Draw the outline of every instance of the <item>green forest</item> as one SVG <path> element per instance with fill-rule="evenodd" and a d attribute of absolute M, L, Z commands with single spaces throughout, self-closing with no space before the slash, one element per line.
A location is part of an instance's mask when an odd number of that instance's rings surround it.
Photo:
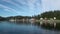
<path fill-rule="evenodd" d="M 36 16 L 33 16 L 37 19 L 41 18 L 45 18 L 45 17 L 49 19 L 50 18 L 54 18 L 55 17 L 60 20 L 60 10 L 55 10 L 53 11 L 47 11 L 40 14 Z"/>
<path fill-rule="evenodd" d="M 52 11 L 46 11 L 38 15 L 32 16 L 33 17 L 29 16 L 16 16 L 4 17 L 0 16 L 0 21 L 2 21 L 12 19 L 16 19 L 14 18 L 19 19 L 24 19 L 22 18 L 26 19 L 29 18 L 27 19 L 35 18 L 36 19 L 45 18 L 45 17 L 49 19 L 50 18 L 56 17 L 59 21 L 60 19 L 60 10 L 56 10 Z"/>

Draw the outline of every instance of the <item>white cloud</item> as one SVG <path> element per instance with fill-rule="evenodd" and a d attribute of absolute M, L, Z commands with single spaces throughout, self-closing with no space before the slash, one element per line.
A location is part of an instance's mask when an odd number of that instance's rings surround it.
<path fill-rule="evenodd" d="M 11 0 L 2 0 L 8 3 L 12 4 L 18 7 L 20 6 L 20 5 L 16 3 Z"/>
<path fill-rule="evenodd" d="M 14 1 L 13 0 L 2 0 L 8 3 L 15 5 L 17 8 L 24 10 L 24 11 L 22 11 L 23 12 L 25 11 L 25 7 L 24 6 L 28 4 L 22 0 L 14 0 Z M 22 4 L 22 6 L 20 4 Z M 17 2 L 17 3 L 14 3 Z M 20 4 L 17 4 L 20 3 Z M 14 1 L 16 1 L 14 2 Z M 26 4 L 24 5 L 24 4 Z"/>
<path fill-rule="evenodd" d="M 13 0 L 19 3 L 24 5 L 25 4 L 27 3 L 25 1 L 27 0 Z"/>
<path fill-rule="evenodd" d="M 1 3 L 0 6 L 1 7 L 6 11 L 8 11 L 12 12 L 12 11 L 17 14 L 21 13 L 17 11 L 16 10 L 9 7 L 2 5 Z"/>
<path fill-rule="evenodd" d="M 60 10 L 60 0 L 42 0 L 43 7 L 44 11 L 51 10 Z"/>
<path fill-rule="evenodd" d="M 27 3 L 28 1 L 28 5 L 31 10 L 33 10 L 35 6 L 34 7 L 34 3 L 37 1 L 35 0 L 28 0 Z"/>
<path fill-rule="evenodd" d="M 42 9 L 41 2 L 40 0 L 28 0 L 28 5 L 31 13 L 34 14 L 39 14 L 40 13 Z M 40 2 L 39 3 L 39 1 L 40 1 Z"/>
<path fill-rule="evenodd" d="M 41 8 L 42 8 L 41 3 L 39 2 L 39 0 L 27 0 L 25 1 L 25 0 L 14 0 L 14 1 L 13 0 L 2 0 L 8 3 L 10 3 L 18 7 L 17 8 L 19 8 L 22 9 L 22 12 L 19 11 L 17 11 L 17 13 L 24 13 L 24 10 L 27 13 L 27 12 L 32 15 L 32 14 L 37 14 L 37 13 L 40 13 L 38 11 L 41 11 Z M 10 11 L 13 11 L 16 12 L 16 10 L 12 9 L 12 8 L 8 7 L 9 9 L 7 9 L 5 8 L 5 10 L 9 11 L 10 10 Z M 23 6 L 21 6 L 20 5 L 14 2 L 15 1 L 23 5 Z M 12 5 L 11 5 L 12 6 Z M 6 7 L 6 6 L 5 6 Z"/>

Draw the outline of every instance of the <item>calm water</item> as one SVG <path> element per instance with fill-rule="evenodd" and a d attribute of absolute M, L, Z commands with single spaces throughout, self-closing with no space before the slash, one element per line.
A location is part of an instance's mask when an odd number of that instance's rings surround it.
<path fill-rule="evenodd" d="M 25 23 L 17 24 L 12 22 L 8 22 L 4 21 L 6 22 L 0 22 L 0 34 L 60 34 L 60 31 L 49 30 L 41 28 L 40 26 L 34 25 L 30 23 L 28 24 L 23 24 Z"/>

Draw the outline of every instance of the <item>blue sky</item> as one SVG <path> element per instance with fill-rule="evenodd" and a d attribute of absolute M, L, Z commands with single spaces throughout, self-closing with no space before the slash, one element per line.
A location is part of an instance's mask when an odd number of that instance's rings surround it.
<path fill-rule="evenodd" d="M 51 10 L 59 10 L 60 8 L 60 3 L 59 5 L 60 1 L 60 0 L 0 0 L 0 16 L 5 16 L 3 17 L 10 16 L 14 16 L 18 15 L 27 16 L 37 15 L 42 13 L 43 12 Z"/>

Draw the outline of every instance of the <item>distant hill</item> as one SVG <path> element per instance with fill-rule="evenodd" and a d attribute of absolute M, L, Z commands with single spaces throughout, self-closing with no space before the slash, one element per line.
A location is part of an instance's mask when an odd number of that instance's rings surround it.
<path fill-rule="evenodd" d="M 7 19 L 5 17 L 1 17 L 0 15 L 0 21 L 5 21 Z"/>
<path fill-rule="evenodd" d="M 52 11 L 47 11 L 35 16 L 30 17 L 32 16 L 15 16 L 5 17 L 1 17 L 0 15 L 0 21 L 2 21 L 7 20 L 7 21 L 11 19 L 24 19 L 22 18 L 27 19 L 28 18 L 29 19 L 33 18 L 38 19 L 42 18 L 40 17 L 44 18 L 45 18 L 45 17 L 49 19 L 50 18 L 54 18 L 55 17 L 60 20 L 60 10 L 56 10 Z"/>
<path fill-rule="evenodd" d="M 60 19 L 60 10 L 55 10 L 53 11 L 47 11 L 43 13 L 39 14 L 41 15 L 33 16 L 38 19 L 41 18 L 39 17 L 45 18 L 45 17 L 49 19 L 50 18 L 57 17 L 55 18 Z"/>
<path fill-rule="evenodd" d="M 28 16 L 15 16 L 5 17 L 1 17 L 0 15 L 0 21 L 5 21 L 6 20 L 7 21 L 11 19 L 28 19 L 26 18 L 30 19 L 32 17 Z"/>

